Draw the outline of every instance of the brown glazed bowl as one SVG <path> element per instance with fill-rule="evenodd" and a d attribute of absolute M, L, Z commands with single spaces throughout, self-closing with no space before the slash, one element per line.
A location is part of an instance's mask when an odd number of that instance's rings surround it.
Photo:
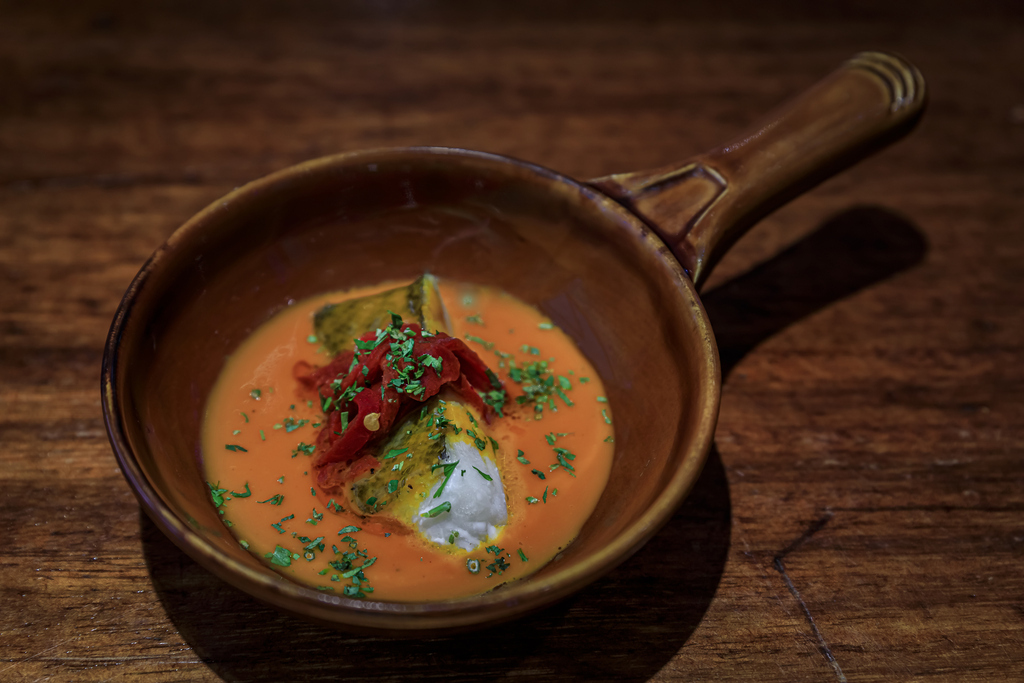
<path fill-rule="evenodd" d="M 925 86 L 916 69 L 896 56 L 865 52 L 728 144 L 669 168 L 580 182 L 531 164 L 480 152 L 435 148 L 388 149 L 343 154 L 306 162 L 255 181 L 218 200 L 183 225 L 151 257 L 128 288 L 112 323 L 103 358 L 102 387 L 105 423 L 122 471 L 149 517 L 186 553 L 226 582 L 291 613 L 366 634 L 429 635 L 512 619 L 569 595 L 626 560 L 671 517 L 699 475 L 713 437 L 719 405 L 720 373 L 716 344 L 696 288 L 725 248 L 755 221 L 791 197 L 908 131 L 922 112 Z M 207 396 L 226 359 L 251 332 L 291 302 L 324 292 L 402 278 L 411 280 L 426 271 L 445 278 L 497 286 L 540 308 L 574 339 L 602 376 L 615 416 L 616 451 L 611 479 L 592 516 L 567 550 L 531 577 L 478 597 L 408 604 L 350 599 L 289 582 L 240 547 L 218 518 L 201 471 L 200 428 Z"/>

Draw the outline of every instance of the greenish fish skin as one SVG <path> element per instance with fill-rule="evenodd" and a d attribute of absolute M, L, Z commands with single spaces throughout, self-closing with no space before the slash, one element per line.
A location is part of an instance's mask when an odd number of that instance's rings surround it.
<path fill-rule="evenodd" d="M 418 322 L 425 331 L 433 332 L 438 331 L 448 333 L 450 329 L 449 318 L 439 292 L 437 278 L 426 273 L 408 285 L 367 296 L 325 305 L 313 315 L 314 331 L 319 342 L 333 355 L 352 348 L 353 340 L 367 333 L 382 329 L 391 323 L 391 312 L 400 315 L 407 322 Z"/>

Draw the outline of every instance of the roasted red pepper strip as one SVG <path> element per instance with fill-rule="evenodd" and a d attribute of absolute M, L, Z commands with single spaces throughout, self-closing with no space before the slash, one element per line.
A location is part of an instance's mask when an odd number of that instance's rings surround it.
<path fill-rule="evenodd" d="M 485 404 L 477 391 L 488 391 L 494 388 L 488 369 L 479 356 L 462 341 L 440 332 L 424 336 L 418 324 L 404 324 L 397 335 L 391 327 L 373 349 L 345 351 L 323 368 L 313 368 L 305 363 L 297 364 L 293 373 L 301 383 L 318 393 L 322 402 L 326 402 L 327 422 L 317 441 L 318 456 L 313 464 L 318 471 L 317 482 L 325 489 L 337 488 L 364 472 L 380 466 L 379 462 L 365 450 L 386 436 L 398 417 L 416 405 L 436 395 L 447 385 L 490 422 L 494 409 Z M 359 339 L 364 347 L 379 337 L 370 332 Z M 346 429 L 342 429 L 342 413 L 348 413 Z M 403 352 L 395 354 L 391 343 L 398 344 Z M 409 375 L 415 376 L 416 386 L 408 383 Z M 424 363 L 424 355 L 436 360 Z M 435 368 L 439 360 L 441 372 Z"/>

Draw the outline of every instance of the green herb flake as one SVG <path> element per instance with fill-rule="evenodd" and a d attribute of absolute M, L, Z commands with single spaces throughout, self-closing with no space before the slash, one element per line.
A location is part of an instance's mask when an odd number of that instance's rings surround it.
<path fill-rule="evenodd" d="M 538 323 L 538 328 L 542 330 L 550 330 L 554 329 L 554 325 L 552 323 L 548 322 Z"/>
<path fill-rule="evenodd" d="M 209 488 L 211 493 L 211 497 L 215 507 L 219 508 L 224 502 L 223 494 L 229 491 L 226 489 L 219 488 L 219 481 L 216 485 L 209 482 L 206 483 Z"/>
<path fill-rule="evenodd" d="M 483 319 L 479 313 L 471 316 L 466 316 L 466 321 L 470 323 L 480 325 L 484 325 Z"/>
<path fill-rule="evenodd" d="M 479 469 L 478 467 L 473 466 L 473 470 L 474 468 L 485 480 L 489 481 L 493 481 L 493 478 Z"/>
<path fill-rule="evenodd" d="M 528 559 L 521 548 L 518 549 L 518 554 L 522 562 L 528 562 Z"/>
<path fill-rule="evenodd" d="M 399 484 L 399 480 L 390 480 L 387 485 L 387 492 L 393 494 L 398 491 Z"/>
<path fill-rule="evenodd" d="M 601 413 L 603 417 L 606 424 L 612 424 L 612 422 L 610 418 L 607 413 L 607 409 L 602 409 Z"/>
<path fill-rule="evenodd" d="M 266 439 L 265 435 L 264 430 L 261 429 L 260 431 L 260 435 L 261 441 L 265 441 Z"/>
<path fill-rule="evenodd" d="M 530 461 L 525 458 L 524 455 L 524 451 L 520 450 L 518 450 L 517 460 L 523 464 L 530 464 Z"/>
<path fill-rule="evenodd" d="M 249 543 L 245 540 L 239 540 L 239 545 L 244 549 L 248 550 L 249 548 Z"/>
<path fill-rule="evenodd" d="M 317 343 L 318 339 L 317 339 L 316 335 L 312 334 L 307 337 L 307 342 L 310 343 Z"/>
<path fill-rule="evenodd" d="M 247 452 L 247 449 L 239 445 L 233 444 L 226 444 L 225 446 L 226 450 L 229 450 L 235 452 Z"/>
<path fill-rule="evenodd" d="M 532 469 L 532 473 L 539 477 L 542 481 L 546 479 L 545 474 L 536 469 Z"/>
<path fill-rule="evenodd" d="M 261 390 L 257 388 L 252 390 L 251 389 L 250 395 L 253 399 L 258 400 L 260 400 L 261 394 Z"/>
<path fill-rule="evenodd" d="M 580 377 L 579 380 L 582 383 L 588 383 L 590 380 L 590 378 L 588 377 Z"/>
<path fill-rule="evenodd" d="M 597 402 L 604 403 L 608 403 L 608 399 L 606 397 L 602 396 L 597 396 L 599 397 L 596 397 Z"/>
<path fill-rule="evenodd" d="M 529 497 L 526 497 L 526 501 L 530 504 L 535 504 L 539 502 L 539 499 L 536 498 L 531 496 L 527 496 Z"/>
<path fill-rule="evenodd" d="M 292 559 L 292 553 L 286 549 L 279 545 L 277 545 L 274 551 L 264 555 L 264 557 L 270 559 L 271 563 L 277 565 L 285 567 L 290 566 Z"/>
<path fill-rule="evenodd" d="M 353 533 L 361 531 L 360 527 L 350 525 L 343 528 L 339 530 L 338 535 Z"/>
<path fill-rule="evenodd" d="M 476 336 L 467 334 L 465 338 L 469 341 L 477 343 L 483 346 L 486 350 L 490 350 L 494 348 L 495 344 Z"/>
<path fill-rule="evenodd" d="M 244 418 L 245 422 L 245 423 L 249 423 L 249 419 L 246 413 L 244 412 L 240 412 L 240 415 Z"/>
<path fill-rule="evenodd" d="M 499 450 L 499 445 L 497 441 L 492 437 L 488 437 L 490 443 L 494 452 L 497 453 Z"/>
<path fill-rule="evenodd" d="M 549 445 L 553 445 L 556 441 L 557 436 L 553 433 L 550 433 L 545 435 L 546 440 Z"/>
<path fill-rule="evenodd" d="M 269 503 L 269 504 L 278 506 L 282 503 L 284 498 L 282 494 L 277 494 L 266 500 L 262 501 L 258 501 L 259 504 L 264 504 Z"/>
<path fill-rule="evenodd" d="M 389 450 L 387 454 L 381 459 L 385 460 L 392 459 L 408 451 L 408 448 L 402 448 L 400 449 L 393 449 Z"/>
<path fill-rule="evenodd" d="M 603 441 L 608 443 L 612 443 L 614 442 L 614 438 L 613 437 L 609 435 Z"/>
<path fill-rule="evenodd" d="M 548 488 L 546 485 L 542 498 L 543 501 L 546 505 L 548 493 Z"/>

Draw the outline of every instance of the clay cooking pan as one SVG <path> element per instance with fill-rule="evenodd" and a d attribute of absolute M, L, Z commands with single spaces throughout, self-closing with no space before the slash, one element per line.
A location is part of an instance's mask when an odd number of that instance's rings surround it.
<path fill-rule="evenodd" d="M 296 614 L 366 633 L 425 634 L 506 620 L 552 603 L 585 585 L 629 557 L 669 519 L 697 478 L 712 441 L 719 406 L 720 376 L 716 345 L 696 289 L 725 249 L 756 220 L 800 192 L 909 131 L 923 110 L 925 85 L 914 67 L 891 55 L 865 52 L 728 144 L 672 167 L 579 182 L 537 166 L 489 154 L 455 149 L 417 148 L 357 152 L 310 161 L 255 181 L 217 201 L 176 231 L 142 268 L 118 308 L 105 349 L 102 381 L 105 422 L 117 457 L 144 510 L 175 543 L 214 574 L 257 597 Z M 615 419 L 616 455 L 609 487 L 578 538 L 557 559 L 528 579 L 473 598 L 406 604 L 352 600 L 285 581 L 240 547 L 217 517 L 202 475 L 199 438 L 205 400 L 227 356 L 257 327 L 288 304 L 319 293 L 390 280 L 413 279 L 426 270 L 444 278 L 498 286 L 541 309 L 574 339 L 602 376 Z"/>

